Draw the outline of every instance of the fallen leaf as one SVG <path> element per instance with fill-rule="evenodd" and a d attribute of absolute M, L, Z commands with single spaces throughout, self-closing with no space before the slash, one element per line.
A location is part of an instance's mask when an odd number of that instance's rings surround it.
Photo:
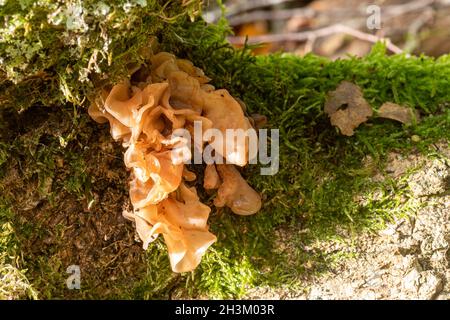
<path fill-rule="evenodd" d="M 257 129 L 263 128 L 267 123 L 267 117 L 263 115 L 257 114 L 256 113 L 250 115 L 250 120 L 254 128 Z"/>
<path fill-rule="evenodd" d="M 341 133 L 344 135 L 351 136 L 354 134 L 354 129 L 358 127 L 362 123 L 366 122 L 368 118 L 372 116 L 373 112 L 371 107 L 364 98 L 360 87 L 347 81 L 342 81 L 338 86 L 336 90 L 328 93 L 327 99 L 324 110 L 326 114 L 330 117 L 331 124 L 339 128 Z"/>
<path fill-rule="evenodd" d="M 419 114 L 417 110 L 415 112 L 413 109 L 403 106 L 390 102 L 385 102 L 380 108 L 378 112 L 378 117 L 385 118 L 395 120 L 400 122 L 404 124 L 411 124 L 414 122 L 419 120 Z"/>
<path fill-rule="evenodd" d="M 258 21 L 242 25 L 237 32 L 237 36 L 246 36 L 250 37 L 268 34 L 268 25 L 267 21 Z M 262 44 L 257 48 L 252 49 L 252 53 L 256 55 L 263 55 L 269 53 L 272 46 L 269 42 L 264 44 Z M 235 47 L 242 47 L 242 45 L 238 45 Z"/>

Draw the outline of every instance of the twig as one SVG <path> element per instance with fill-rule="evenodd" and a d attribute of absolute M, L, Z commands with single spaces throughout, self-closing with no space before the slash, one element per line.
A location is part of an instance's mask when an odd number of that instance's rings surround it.
<path fill-rule="evenodd" d="M 393 5 L 386 7 L 385 11 L 384 13 L 391 16 L 399 16 L 410 12 L 422 9 L 435 3 L 437 1 L 433 0 L 418 0 L 414 1 L 406 2 L 405 4 Z"/>
<path fill-rule="evenodd" d="M 235 26 L 261 20 L 265 20 L 269 21 L 274 20 L 285 20 L 296 17 L 305 18 L 313 18 L 319 14 L 323 17 L 331 16 L 348 17 L 353 17 L 357 15 L 366 15 L 365 9 L 356 9 L 336 8 L 330 11 L 318 11 L 307 7 L 302 8 L 290 9 L 280 9 L 272 11 L 267 11 L 261 10 L 235 15 L 227 14 L 230 26 Z M 396 5 L 390 5 L 382 8 L 383 12 L 383 17 L 386 19 L 396 17 L 410 12 L 417 11 L 434 4 L 437 0 L 415 0 L 404 4 Z"/>
<path fill-rule="evenodd" d="M 338 33 L 343 33 L 359 39 L 375 43 L 379 41 L 385 41 L 387 48 L 394 53 L 402 53 L 403 51 L 398 47 L 391 43 L 389 39 L 383 38 L 357 30 L 341 24 L 338 24 L 310 31 L 290 33 L 262 35 L 249 38 L 242 36 L 232 36 L 227 39 L 233 44 L 243 44 L 247 39 L 248 44 L 261 43 L 271 43 L 291 41 L 295 41 L 299 42 L 331 35 Z"/>
<path fill-rule="evenodd" d="M 434 15 L 434 11 L 430 8 L 426 8 L 429 10 L 422 11 L 424 12 L 414 21 L 413 21 L 408 29 L 407 38 L 406 42 L 403 47 L 406 52 L 412 52 L 417 46 L 419 42 L 417 38 L 420 30 L 424 25 L 432 19 Z"/>

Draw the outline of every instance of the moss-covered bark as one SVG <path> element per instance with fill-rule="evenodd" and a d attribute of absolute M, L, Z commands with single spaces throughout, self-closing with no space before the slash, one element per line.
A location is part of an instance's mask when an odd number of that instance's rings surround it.
<path fill-rule="evenodd" d="M 109 1 L 45 1 L 29 1 L 5 0 L 0 5 L 0 101 L 3 106 L 11 106 L 18 110 L 23 110 L 34 104 L 51 105 L 69 102 L 81 105 L 86 96 L 92 92 L 93 88 L 116 80 L 127 75 L 129 69 L 145 60 L 151 37 L 158 37 L 167 32 L 172 33 L 172 26 L 180 27 L 198 15 L 200 8 L 200 1 L 119 0 Z"/>

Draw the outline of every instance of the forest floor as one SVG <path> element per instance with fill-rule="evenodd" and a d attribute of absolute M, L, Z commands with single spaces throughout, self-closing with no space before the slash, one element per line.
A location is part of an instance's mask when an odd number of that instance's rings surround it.
<path fill-rule="evenodd" d="M 320 241 L 304 250 L 319 250 L 327 254 L 339 252 L 349 255 L 331 266 L 327 272 L 304 279 L 301 283 L 303 290 L 292 291 L 288 288 L 273 289 L 266 287 L 254 288 L 245 296 L 250 299 L 437 299 L 446 300 L 450 299 L 450 195 L 449 191 L 450 175 L 450 150 L 447 143 L 435 144 L 436 153 L 432 158 L 415 153 L 405 156 L 390 152 L 386 170 L 390 176 L 399 179 L 414 167 L 413 173 L 408 176 L 407 180 L 419 209 L 416 214 L 401 218 L 397 218 L 380 231 L 354 236 L 347 235 L 343 241 Z M 279 231 L 281 241 L 289 253 L 289 236 L 298 231 L 288 229 Z M 372 178 L 376 179 L 384 179 L 379 173 Z"/>
<path fill-rule="evenodd" d="M 80 115 L 79 119 L 87 140 L 79 139 L 78 143 L 89 145 L 82 154 L 52 153 L 56 160 L 50 178 L 47 176 L 41 189 L 38 176 L 27 180 L 27 169 L 21 169 L 18 161 L 8 167 L 1 184 L 8 192 L 4 194 L 2 206 L 2 250 L 9 254 L 9 264 L 4 257 L 1 269 L 3 298 L 35 297 L 48 298 L 204 298 L 221 296 L 219 291 L 192 291 L 188 288 L 189 280 L 171 272 L 163 243 L 158 241 L 145 254 L 131 224 L 122 217 L 122 211 L 130 206 L 127 194 L 127 173 L 123 168 L 121 147 L 110 138 L 106 128 L 97 129 L 85 115 Z M 391 298 L 448 299 L 450 291 L 449 247 L 450 211 L 450 150 L 446 141 L 431 144 L 428 154 L 414 150 L 403 152 L 393 151 L 389 153 L 383 170 L 374 169 L 372 156 L 365 156 L 361 169 L 372 173 L 366 178 L 383 187 L 372 194 L 353 192 L 351 201 L 361 206 L 376 203 L 381 204 L 370 208 L 368 215 L 389 212 L 382 221 L 367 228 L 353 228 L 356 223 L 336 224 L 333 234 L 324 235 L 300 222 L 282 224 L 273 233 L 272 255 L 276 258 L 257 271 L 272 277 L 270 282 L 255 281 L 246 283 L 236 276 L 236 285 L 242 297 L 252 299 L 269 298 L 280 299 L 382 299 Z M 36 128 L 34 122 L 27 123 L 27 114 L 21 117 L 24 127 L 32 126 L 34 134 L 40 131 L 40 139 L 53 134 L 66 125 L 67 115 L 43 112 L 41 125 Z M 82 271 L 82 290 L 70 290 L 66 288 L 67 267 L 74 264 L 79 265 Z M 241 269 L 230 262 L 220 265 L 221 271 L 229 270 L 231 276 L 240 270 L 248 272 L 245 266 Z M 216 264 L 213 251 L 204 258 L 209 263 Z M 282 274 L 274 266 L 279 262 L 285 270 Z M 85 196 L 85 183 L 90 185 L 89 197 Z M 213 224 L 221 220 L 217 213 L 213 217 Z"/>

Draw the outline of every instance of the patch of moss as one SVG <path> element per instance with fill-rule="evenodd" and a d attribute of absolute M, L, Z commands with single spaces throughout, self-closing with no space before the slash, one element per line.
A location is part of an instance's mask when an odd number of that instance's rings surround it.
<path fill-rule="evenodd" d="M 197 293 L 221 297 L 240 297 L 248 285 L 264 284 L 275 285 L 298 279 L 306 270 L 305 266 L 312 261 L 315 272 L 326 269 L 330 259 L 319 253 L 309 253 L 298 247 L 294 264 L 282 252 L 278 254 L 273 231 L 287 225 L 294 225 L 299 230 L 308 229 L 309 233 L 298 237 L 296 243 L 306 245 L 319 239 L 339 238 L 339 228 L 357 232 L 368 229 L 377 230 L 395 216 L 413 214 L 418 209 L 409 199 L 408 187 L 401 181 L 387 180 L 376 184 L 371 178 L 376 170 L 383 170 L 386 155 L 393 150 L 410 151 L 417 148 L 424 153 L 430 153 L 430 145 L 437 140 L 450 138 L 449 112 L 447 106 L 450 100 L 450 56 L 443 56 L 437 59 L 427 57 L 387 56 L 383 45 L 378 44 L 367 57 L 333 61 L 311 55 L 301 58 L 288 54 L 252 57 L 246 50 L 236 51 L 225 45 L 218 43 L 205 47 L 199 43 L 208 43 L 200 34 L 191 44 L 197 43 L 197 50 L 191 51 L 179 48 L 178 53 L 186 56 L 205 69 L 217 87 L 225 87 L 245 102 L 250 112 L 258 112 L 269 117 L 269 127 L 281 129 L 280 170 L 275 176 L 258 176 L 258 168 L 249 168 L 246 173 L 252 185 L 265 196 L 264 209 L 254 217 L 237 217 L 228 212 L 215 213 L 211 219 L 211 229 L 218 235 L 219 241 L 214 247 L 214 253 L 209 253 L 198 270 L 194 272 L 193 281 L 186 275 L 186 283 L 194 282 Z M 327 92 L 334 89 L 341 80 L 348 80 L 360 85 L 367 100 L 376 110 L 383 102 L 392 101 L 419 110 L 424 118 L 415 126 L 405 126 L 388 120 L 374 119 L 359 128 L 353 137 L 343 137 L 332 127 L 322 110 Z M 229 278 L 239 279 L 240 274 L 257 275 L 243 280 L 240 286 L 220 286 Z M 362 162 L 370 155 L 374 160 L 372 167 L 366 168 Z M 247 258 L 250 263 L 232 267 L 233 262 Z M 363 205 L 354 199 L 360 195 L 368 199 Z M 420 136 L 420 141 L 413 141 L 412 135 Z M 221 268 L 221 273 L 214 272 L 215 268 Z M 381 192 L 383 198 L 374 197 Z"/>

